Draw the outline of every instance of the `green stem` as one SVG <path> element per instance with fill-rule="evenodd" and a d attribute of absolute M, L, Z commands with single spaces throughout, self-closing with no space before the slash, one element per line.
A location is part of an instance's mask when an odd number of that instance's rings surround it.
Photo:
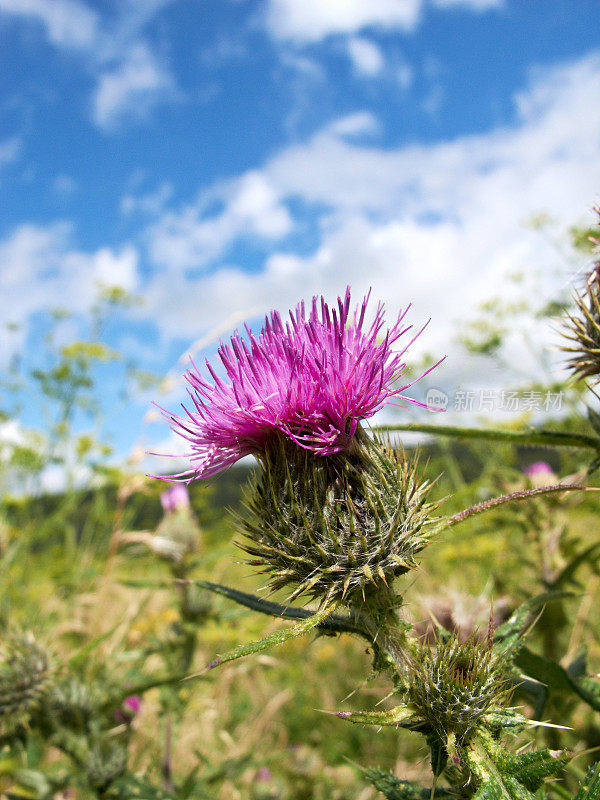
<path fill-rule="evenodd" d="M 567 447 L 600 451 L 600 438 L 584 434 L 568 432 L 531 429 L 516 431 L 504 429 L 478 428 L 420 423 L 407 423 L 403 424 L 374 426 L 374 431 L 379 432 L 413 432 L 461 438 L 505 442 L 516 444 L 555 447 Z"/>

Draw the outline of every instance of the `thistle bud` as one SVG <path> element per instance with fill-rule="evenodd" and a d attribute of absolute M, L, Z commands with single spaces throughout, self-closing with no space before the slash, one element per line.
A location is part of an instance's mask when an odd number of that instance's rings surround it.
<path fill-rule="evenodd" d="M 116 742 L 109 742 L 96 745 L 90 750 L 86 760 L 87 777 L 91 787 L 101 792 L 105 791 L 110 785 L 114 781 L 124 773 L 127 763 L 127 750 Z"/>
<path fill-rule="evenodd" d="M 572 354 L 567 363 L 568 368 L 572 371 L 577 378 L 593 378 L 596 385 L 600 380 L 600 260 L 598 260 L 587 277 L 583 293 L 578 292 L 573 295 L 577 311 L 573 314 L 567 313 L 567 319 L 564 326 L 564 336 L 573 344 L 562 346 L 563 350 Z M 593 239 L 598 252 L 600 249 L 600 237 Z"/>
<path fill-rule="evenodd" d="M 27 724 L 31 716 L 40 706 L 49 688 L 50 664 L 48 653 L 38 645 L 31 634 L 10 634 L 0 645 L 0 736 L 11 736 L 20 727 Z"/>
<path fill-rule="evenodd" d="M 423 646 L 419 659 L 410 665 L 407 680 L 407 697 L 425 726 L 435 733 L 441 741 L 446 742 L 452 734 L 458 743 L 464 743 L 491 709 L 499 704 L 506 695 L 507 686 L 503 676 L 503 661 L 483 644 L 474 638 L 461 642 L 454 634 L 448 641 L 439 643 L 435 649 Z"/>
<path fill-rule="evenodd" d="M 201 541 L 200 529 L 189 506 L 181 503 L 166 513 L 157 528 L 152 540 L 155 546 L 150 545 L 156 554 L 168 561 L 179 563 L 187 556 L 199 550 Z"/>
<path fill-rule="evenodd" d="M 85 729 L 96 713 L 100 704 L 99 697 L 91 686 L 75 678 L 70 678 L 53 687 L 48 699 L 48 707 L 56 723 L 62 727 L 77 731 Z"/>
<path fill-rule="evenodd" d="M 316 599 L 329 598 L 350 603 L 356 598 L 387 589 L 394 579 L 415 566 L 417 554 L 424 548 L 435 527 L 431 518 L 433 504 L 426 502 L 430 484 L 419 479 L 414 465 L 380 441 L 372 441 L 362 432 L 358 432 L 352 453 L 322 457 L 279 438 L 260 460 L 258 473 L 245 502 L 247 513 L 241 520 L 246 539 L 241 546 L 270 577 L 270 586 L 274 590 L 293 585 L 291 599 L 305 593 Z"/>

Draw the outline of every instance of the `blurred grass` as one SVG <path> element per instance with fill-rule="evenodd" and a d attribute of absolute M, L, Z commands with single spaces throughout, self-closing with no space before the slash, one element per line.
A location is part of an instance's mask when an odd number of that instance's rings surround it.
<path fill-rule="evenodd" d="M 219 780 L 218 797 L 227 800 L 256 796 L 258 768 L 270 769 L 281 798 L 375 798 L 378 793 L 367 787 L 353 764 L 373 766 L 427 783 L 430 773 L 426 750 L 419 748 L 419 738 L 408 733 L 352 726 L 321 712 L 349 708 L 371 709 L 385 698 L 391 688 L 382 677 L 370 680 L 371 660 L 361 640 L 307 636 L 290 642 L 270 652 L 227 665 L 183 685 L 185 709 L 173 732 L 173 762 L 179 775 L 188 773 L 199 760 L 214 767 L 248 755 L 249 761 L 239 774 Z M 24 498 L 3 503 L 3 558 L 0 562 L 1 618 L 35 631 L 60 661 L 98 637 L 105 637 L 94 653 L 98 664 L 116 659 L 126 665 L 127 655 L 151 640 L 160 640 L 177 618 L 176 593 L 169 588 L 172 573 L 150 554 L 126 554 L 112 549 L 111 540 L 117 521 L 125 530 L 154 529 L 160 517 L 160 483 L 141 480 L 143 491 L 131 491 L 119 508 L 119 486 L 36 499 Z M 415 623 L 428 620 L 427 603 L 433 598 L 463 597 L 475 609 L 475 598 L 507 598 L 516 605 L 530 574 L 523 560 L 523 531 L 516 511 L 503 508 L 446 532 L 425 551 L 419 570 L 404 581 L 407 614 Z M 432 476 L 443 474 L 434 490 L 439 498 L 447 497 L 439 512 L 451 513 L 523 482 L 518 462 L 523 455 L 509 446 L 476 445 L 429 449 L 426 470 Z M 202 528 L 203 550 L 194 576 L 254 593 L 262 588 L 261 578 L 242 562 L 242 553 L 234 544 L 234 525 L 223 504 L 238 507 L 245 469 L 232 470 L 208 488 L 192 486 L 192 504 Z M 191 671 L 199 671 L 218 654 L 287 624 L 240 608 L 217 596 L 211 618 L 198 632 L 199 644 Z M 159 766 L 164 752 L 164 731 L 159 688 L 146 692 L 130 749 L 132 769 L 160 780 Z M 571 531 L 585 541 L 597 539 L 597 501 L 595 496 L 552 499 L 553 514 L 568 514 Z M 598 620 L 591 612 L 581 620 L 581 638 L 589 643 L 591 662 L 599 665 Z M 590 572 L 583 570 L 581 591 L 568 603 L 574 619 L 579 612 Z M 565 474 L 582 466 L 568 453 L 555 466 Z M 578 728 L 596 724 L 585 709 L 576 718 Z M 147 585 L 138 588 L 129 585 L 133 580 Z"/>

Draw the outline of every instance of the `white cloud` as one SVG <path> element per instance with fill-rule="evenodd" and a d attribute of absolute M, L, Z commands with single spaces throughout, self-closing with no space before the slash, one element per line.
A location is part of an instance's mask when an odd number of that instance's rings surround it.
<path fill-rule="evenodd" d="M 151 216 L 156 216 L 163 211 L 166 205 L 173 195 L 173 185 L 164 181 L 155 191 L 140 195 L 128 194 L 122 197 L 120 204 L 121 212 L 125 215 L 129 215 L 137 212 Z"/>
<path fill-rule="evenodd" d="M 442 9 L 446 9 L 454 7 L 461 7 L 478 12 L 479 11 L 484 11 L 493 8 L 498 8 L 504 6 L 506 0 L 434 0 L 435 5 Z"/>
<path fill-rule="evenodd" d="M 400 88 L 404 91 L 408 90 L 412 85 L 414 78 L 414 74 L 413 70 L 409 64 L 403 63 L 396 69 L 396 79 Z"/>
<path fill-rule="evenodd" d="M 0 167 L 13 162 L 18 158 L 22 145 L 21 139 L 14 137 L 0 142 Z"/>
<path fill-rule="evenodd" d="M 116 18 L 106 19 L 81 0 L 0 0 L 0 12 L 33 24 L 41 24 L 48 40 L 55 47 L 77 55 L 87 72 L 93 76 L 95 83 L 92 100 L 92 118 L 100 127 L 111 131 L 123 121 L 144 118 L 159 103 L 172 101 L 180 96 L 175 80 L 167 64 L 154 51 L 143 30 L 170 0 L 124 0 L 116 6 Z"/>
<path fill-rule="evenodd" d="M 133 292 L 138 286 L 137 268 L 138 260 L 137 252 L 129 244 L 116 251 L 106 248 L 90 253 L 78 249 L 73 245 L 72 226 L 65 222 L 57 222 L 46 227 L 30 224 L 22 224 L 0 243 L 0 294 L 3 299 L 0 315 L 2 325 L 16 320 L 24 325 L 21 335 L 25 335 L 27 322 L 31 314 L 57 307 L 65 308 L 76 313 L 86 311 L 94 300 L 99 284 L 119 286 Z"/>
<path fill-rule="evenodd" d="M 198 203 L 187 207 L 179 212 L 169 212 L 151 229 L 151 255 L 156 262 L 181 272 L 189 268 L 203 267 L 211 260 L 220 255 L 227 246 L 237 238 L 243 236 L 254 236 L 269 240 L 276 240 L 286 235 L 292 227 L 291 217 L 285 205 L 280 202 L 274 189 L 264 175 L 254 171 L 250 171 L 231 184 L 221 187 L 210 197 L 201 197 Z M 220 201 L 222 209 L 215 213 L 207 213 L 206 201 Z"/>
<path fill-rule="evenodd" d="M 525 288 L 536 302 L 550 296 L 573 275 L 574 265 L 566 265 L 539 233 L 523 224 L 531 214 L 545 210 L 560 221 L 558 237 L 572 224 L 584 220 L 587 209 L 600 199 L 600 106 L 594 101 L 600 94 L 600 56 L 596 55 L 537 76 L 530 87 L 517 98 L 518 115 L 514 124 L 447 142 L 382 149 L 344 139 L 345 123 L 330 125 L 306 142 L 285 149 L 251 177 L 256 184 L 268 186 L 268 208 L 303 207 L 294 220 L 299 236 L 310 208 L 318 242 L 308 255 L 299 253 L 292 244 L 271 251 L 259 273 L 228 264 L 190 283 L 181 274 L 191 258 L 206 257 L 206 241 L 247 235 L 247 228 L 229 223 L 229 202 L 221 214 L 199 224 L 196 208 L 170 214 L 167 227 L 179 234 L 173 239 L 164 238 L 164 223 L 153 228 L 150 235 L 160 242 L 160 273 L 150 282 L 147 307 L 166 335 L 195 337 L 236 311 L 256 307 L 263 310 L 292 307 L 300 298 L 323 292 L 332 300 L 350 282 L 357 298 L 371 286 L 374 297 L 385 299 L 391 313 L 414 301 L 413 321 L 434 318 L 420 346 L 441 354 L 452 351 L 456 323 L 471 316 L 478 302 L 495 295 L 507 296 L 506 273 L 523 268 L 531 277 Z M 513 336 L 508 358 L 526 372 L 537 368 L 526 347 Z M 462 360 L 452 367 L 452 357 L 437 374 L 442 387 L 466 371 Z M 228 187 L 230 197 L 240 190 L 246 175 Z M 539 329 L 532 324 L 530 338 L 540 337 Z M 481 379 L 473 367 L 474 380 Z"/>
<path fill-rule="evenodd" d="M 355 113 L 339 119 L 328 125 L 326 131 L 331 134 L 337 137 L 350 137 L 377 133 L 379 129 L 379 123 L 376 117 L 370 112 L 365 111 Z"/>
<path fill-rule="evenodd" d="M 0 0 L 0 11 L 39 23 L 44 27 L 49 41 L 54 45 L 68 49 L 85 49 L 93 45 L 98 35 L 98 15 L 84 3 L 77 0 Z"/>
<path fill-rule="evenodd" d="M 348 40 L 347 44 L 348 54 L 352 62 L 354 68 L 357 72 L 367 76 L 374 76 L 382 71 L 384 64 L 384 59 L 380 48 L 373 42 L 367 39 L 358 37 L 353 37 Z"/>
<path fill-rule="evenodd" d="M 60 197 L 65 198 L 72 196 L 78 189 L 78 184 L 70 175 L 60 173 L 53 179 L 52 187 L 53 191 Z"/>
<path fill-rule="evenodd" d="M 425 0 L 269 0 L 263 18 L 267 29 L 274 38 L 281 40 L 290 40 L 298 44 L 317 42 L 333 35 L 353 35 L 368 28 L 395 29 L 411 32 L 415 30 L 423 14 L 426 4 Z M 504 0 L 433 0 L 433 4 L 440 10 L 452 10 L 459 8 L 479 12 L 504 6 Z"/>
<path fill-rule="evenodd" d="M 266 24 L 271 33 L 278 39 L 291 39 L 300 42 L 318 41 L 332 34 L 347 34 L 357 32 L 367 27 L 396 28 L 411 30 L 417 24 L 422 4 L 422 0 L 341 0 L 270 0 L 266 12 Z"/>
<path fill-rule="evenodd" d="M 125 120 L 133 118 L 142 119 L 159 103 L 166 99 L 173 99 L 177 93 L 172 75 L 154 56 L 145 44 L 136 44 L 115 68 L 105 72 L 100 76 L 93 100 L 93 118 L 100 127 L 110 130 Z"/>

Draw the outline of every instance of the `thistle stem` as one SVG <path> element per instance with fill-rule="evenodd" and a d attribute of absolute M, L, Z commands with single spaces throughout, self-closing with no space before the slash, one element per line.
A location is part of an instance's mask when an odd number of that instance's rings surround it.
<path fill-rule="evenodd" d="M 479 428 L 419 423 L 374 426 L 373 430 L 377 432 L 418 432 L 433 435 L 449 436 L 460 438 L 507 442 L 524 445 L 536 445 L 552 447 L 565 447 L 600 451 L 600 439 L 594 436 L 577 433 L 531 429 L 518 431 L 489 428 Z"/>
<path fill-rule="evenodd" d="M 533 496 L 563 491 L 586 491 L 587 487 L 577 484 L 555 484 L 534 489 L 518 491 L 491 499 L 478 504 L 464 510 L 448 518 L 447 525 L 451 526 L 461 522 L 469 517 L 486 511 L 492 508 L 511 502 L 526 500 Z"/>

